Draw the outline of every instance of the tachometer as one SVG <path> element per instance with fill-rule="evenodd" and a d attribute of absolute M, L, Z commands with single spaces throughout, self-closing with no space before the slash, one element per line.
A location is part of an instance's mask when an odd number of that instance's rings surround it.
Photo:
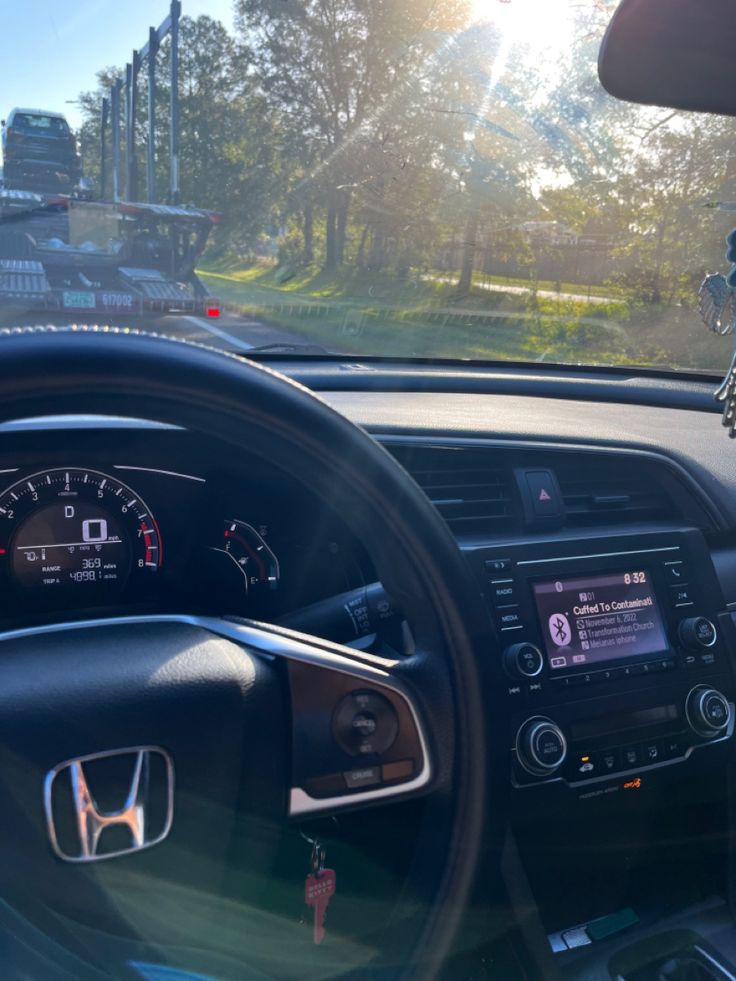
<path fill-rule="evenodd" d="M 90 469 L 60 468 L 40 472 L 19 480 L 0 495 L 0 555 L 6 556 L 10 578 L 24 589 L 61 593 L 71 589 L 94 593 L 122 591 L 131 577 L 144 577 L 159 570 L 162 558 L 161 540 L 156 522 L 148 507 L 133 490 L 115 478 Z"/>

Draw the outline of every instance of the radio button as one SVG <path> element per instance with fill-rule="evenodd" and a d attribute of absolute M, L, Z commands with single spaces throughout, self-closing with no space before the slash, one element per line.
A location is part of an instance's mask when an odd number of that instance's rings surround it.
<path fill-rule="evenodd" d="M 714 646 L 717 640 L 717 630 L 713 623 L 703 616 L 685 619 L 680 622 L 678 629 L 679 638 L 683 645 L 690 650 L 696 651 Z"/>
<path fill-rule="evenodd" d="M 491 598 L 494 604 L 498 606 L 517 605 L 518 601 L 517 587 L 513 581 L 509 580 L 497 580 L 491 582 Z"/>

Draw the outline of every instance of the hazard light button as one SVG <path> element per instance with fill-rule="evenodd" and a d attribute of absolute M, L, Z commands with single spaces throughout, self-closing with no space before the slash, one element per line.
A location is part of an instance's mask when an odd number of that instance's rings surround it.
<path fill-rule="evenodd" d="M 553 474 L 547 470 L 525 471 L 525 477 L 534 514 L 539 517 L 560 517 L 563 513 L 563 506 L 558 484 Z"/>

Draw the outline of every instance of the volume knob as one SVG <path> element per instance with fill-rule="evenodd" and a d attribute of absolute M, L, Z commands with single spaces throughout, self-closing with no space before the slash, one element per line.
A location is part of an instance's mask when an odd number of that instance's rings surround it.
<path fill-rule="evenodd" d="M 516 744 L 517 756 L 520 764 L 531 774 L 537 776 L 548 776 L 555 772 L 564 762 L 567 752 L 567 744 L 561 729 L 550 719 L 543 717 L 535 717 L 524 722 L 517 733 Z"/>
<path fill-rule="evenodd" d="M 692 729 L 701 736 L 708 738 L 713 738 L 725 732 L 729 727 L 731 720 L 731 707 L 726 696 L 717 690 L 700 684 L 692 689 L 686 700 L 686 716 Z"/>
<path fill-rule="evenodd" d="M 520 680 L 537 677 L 542 671 L 544 666 L 543 656 L 539 648 L 530 643 L 517 643 L 504 650 L 503 659 L 504 668 L 508 675 L 515 680 Z"/>

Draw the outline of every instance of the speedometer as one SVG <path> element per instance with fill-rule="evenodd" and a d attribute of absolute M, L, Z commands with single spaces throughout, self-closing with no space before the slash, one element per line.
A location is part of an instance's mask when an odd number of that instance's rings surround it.
<path fill-rule="evenodd" d="M 7 557 L 9 577 L 25 590 L 65 593 L 71 589 L 94 594 L 121 591 L 132 577 L 139 579 L 157 571 L 161 565 L 162 549 L 157 524 L 149 509 L 133 490 L 115 478 L 91 469 L 60 468 L 40 472 L 19 480 L 0 495 L 0 555 Z"/>

